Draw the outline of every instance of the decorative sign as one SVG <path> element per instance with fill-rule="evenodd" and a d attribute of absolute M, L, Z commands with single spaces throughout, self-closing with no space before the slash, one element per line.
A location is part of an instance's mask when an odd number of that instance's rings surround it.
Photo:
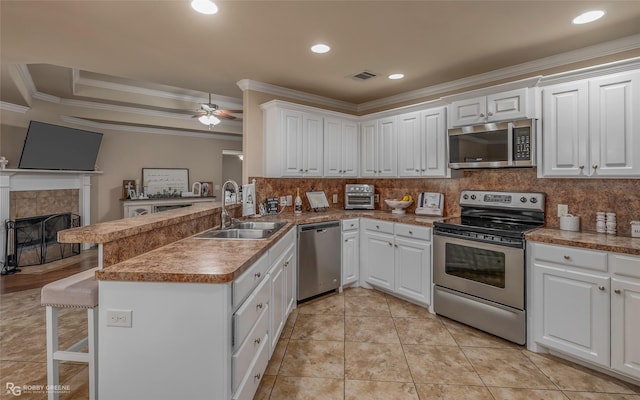
<path fill-rule="evenodd" d="M 145 194 L 149 196 L 154 196 L 158 195 L 162 197 L 179 197 L 182 192 L 189 192 L 188 181 L 189 170 L 185 168 L 142 168 L 142 174 L 143 185 Z"/>

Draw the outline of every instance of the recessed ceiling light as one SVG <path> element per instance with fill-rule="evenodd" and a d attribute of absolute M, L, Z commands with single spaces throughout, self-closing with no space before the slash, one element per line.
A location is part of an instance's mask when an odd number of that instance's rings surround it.
<path fill-rule="evenodd" d="M 210 15 L 218 13 L 218 8 L 216 4 L 209 0 L 191 0 L 191 7 L 196 11 L 200 13 Z"/>
<path fill-rule="evenodd" d="M 574 18 L 572 21 L 573 24 L 582 24 L 589 23 L 601 18 L 603 15 L 604 17 L 605 12 L 601 10 L 593 10 L 584 13 Z"/>
<path fill-rule="evenodd" d="M 321 44 L 316 44 L 311 47 L 311 50 L 312 52 L 320 54 L 329 52 L 331 48 L 328 45 L 320 43 Z"/>
<path fill-rule="evenodd" d="M 395 74 L 390 74 L 388 77 L 389 79 L 396 80 L 404 78 L 404 74 L 398 73 L 393 73 Z"/>

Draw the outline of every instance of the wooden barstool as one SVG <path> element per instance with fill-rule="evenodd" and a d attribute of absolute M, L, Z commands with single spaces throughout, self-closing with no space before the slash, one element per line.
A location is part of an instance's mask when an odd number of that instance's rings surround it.
<path fill-rule="evenodd" d="M 59 392 L 55 388 L 59 383 L 59 361 L 67 361 L 84 362 L 88 363 L 89 381 L 89 400 L 97 400 L 97 380 L 98 356 L 97 352 L 98 338 L 98 281 L 95 277 L 95 271 L 99 268 L 94 268 L 48 284 L 42 288 L 41 297 L 41 304 L 46 307 L 47 364 L 47 383 L 53 390 L 48 391 L 48 400 L 55 400 L 59 399 Z M 58 351 L 58 308 L 78 308 L 87 309 L 88 327 L 88 336 L 73 345 L 66 350 Z M 81 352 L 77 350 L 88 344 L 88 352 Z"/>

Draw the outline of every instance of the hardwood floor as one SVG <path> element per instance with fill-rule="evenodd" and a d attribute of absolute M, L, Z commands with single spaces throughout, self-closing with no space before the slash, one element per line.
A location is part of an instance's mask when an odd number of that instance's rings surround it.
<path fill-rule="evenodd" d="M 98 266 L 97 249 L 89 249 L 82 252 L 78 255 L 42 265 L 38 265 L 21 267 L 21 271 L 14 274 L 0 276 L 0 294 L 11 293 L 36 288 L 40 288 L 49 283 L 88 269 Z"/>

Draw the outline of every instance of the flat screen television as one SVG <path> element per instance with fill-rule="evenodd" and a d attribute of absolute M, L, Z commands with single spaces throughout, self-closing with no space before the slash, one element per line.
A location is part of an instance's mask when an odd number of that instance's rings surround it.
<path fill-rule="evenodd" d="M 18 168 L 25 169 L 64 170 L 93 171 L 95 166 L 103 134 L 99 133 L 44 123 L 36 121 L 31 121 L 26 136 Z"/>

